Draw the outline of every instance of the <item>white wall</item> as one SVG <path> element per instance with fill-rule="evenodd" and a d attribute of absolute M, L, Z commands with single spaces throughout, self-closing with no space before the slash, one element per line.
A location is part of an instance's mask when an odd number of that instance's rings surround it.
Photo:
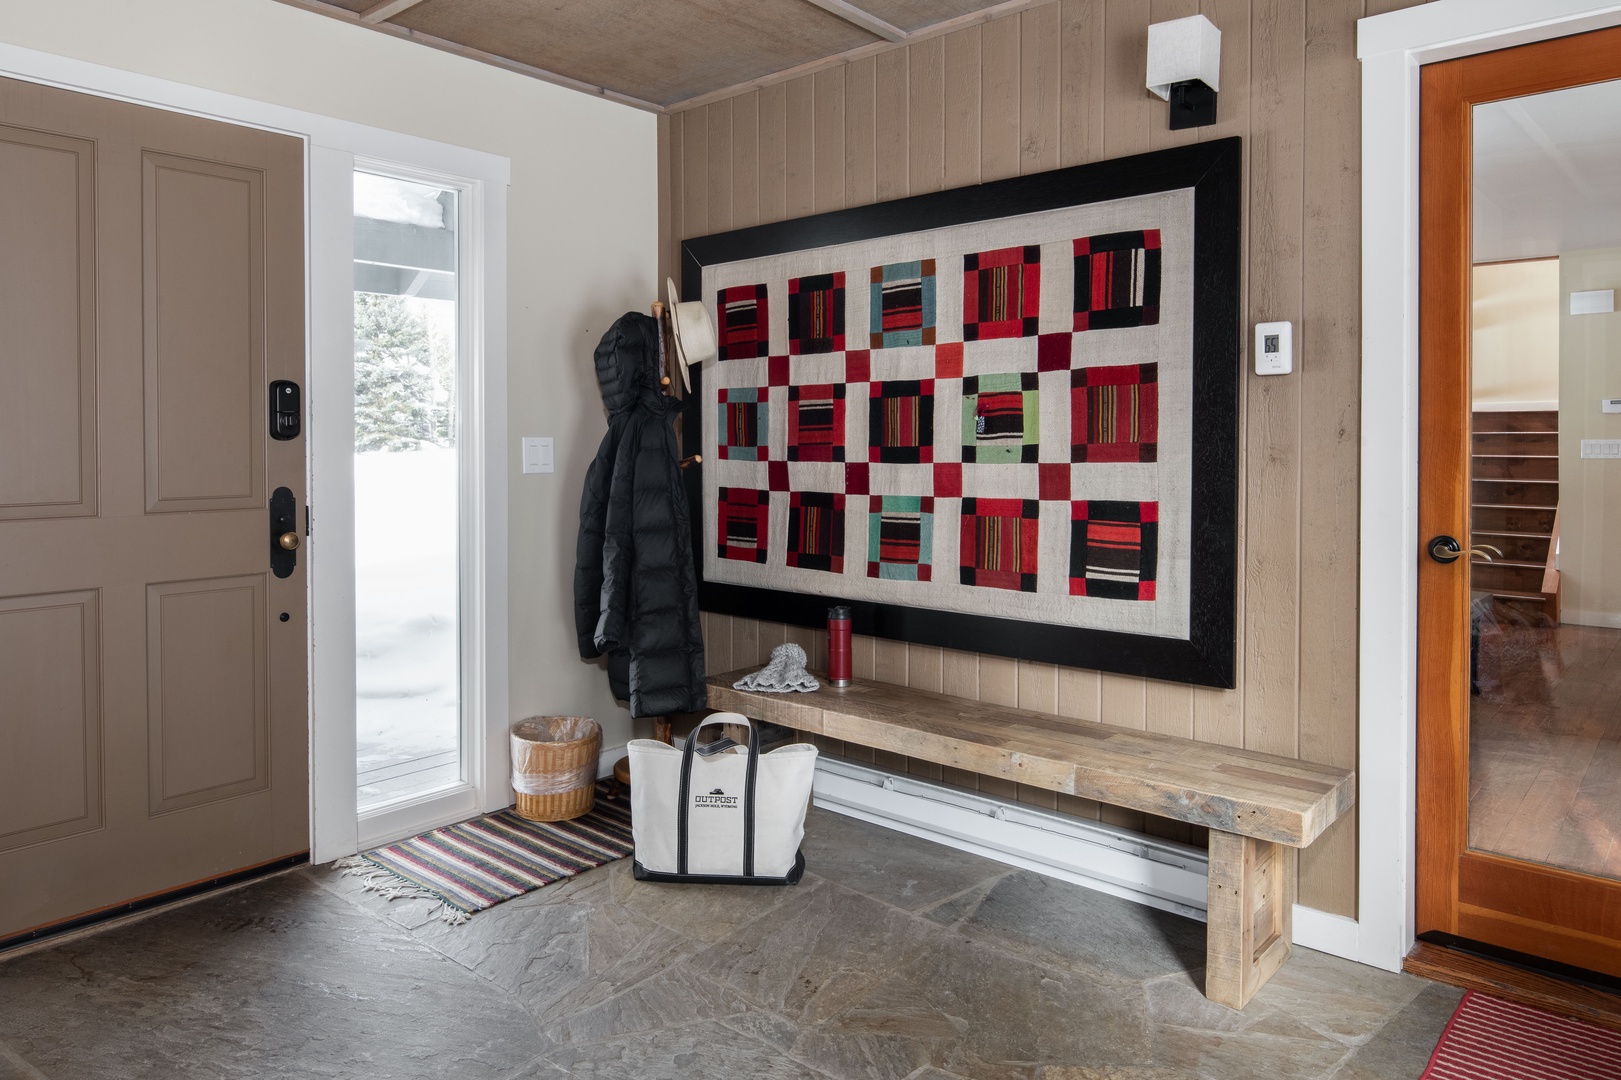
<path fill-rule="evenodd" d="M 1473 405 L 1478 410 L 1557 408 L 1559 392 L 1559 259 L 1545 259 L 1482 265 L 1473 268 L 1471 368 Z"/>
<path fill-rule="evenodd" d="M 1561 307 L 1560 510 L 1560 556 L 1563 619 L 1570 623 L 1621 628 L 1621 460 L 1580 458 L 1582 439 L 1621 439 L 1621 414 L 1603 414 L 1599 399 L 1621 396 L 1621 313 L 1569 315 L 1568 295 L 1574 291 L 1621 289 L 1621 247 L 1564 253 L 1560 258 Z"/>
<path fill-rule="evenodd" d="M 510 477 L 511 716 L 538 713 L 588 714 L 604 722 L 604 746 L 624 742 L 630 731 L 629 714 L 612 699 L 602 670 L 577 658 L 572 621 L 572 574 L 578 501 L 585 469 L 606 426 L 591 363 L 592 348 L 609 323 L 626 309 L 645 309 L 656 296 L 657 229 L 656 124 L 654 116 L 267 0 L 0 0 L 0 41 L 505 156 L 512 161 L 509 212 L 508 416 Z M 556 474 L 521 475 L 516 442 L 524 434 L 556 436 Z"/>

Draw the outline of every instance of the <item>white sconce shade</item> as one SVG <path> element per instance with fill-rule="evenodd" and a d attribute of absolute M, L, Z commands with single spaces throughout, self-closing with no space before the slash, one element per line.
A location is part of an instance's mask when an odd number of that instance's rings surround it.
<path fill-rule="evenodd" d="M 1147 74 L 1147 88 L 1162 99 L 1170 100 L 1173 85 L 1191 81 L 1201 81 L 1213 91 L 1219 91 L 1220 51 L 1220 30 L 1202 14 L 1150 25 L 1148 35 Z"/>

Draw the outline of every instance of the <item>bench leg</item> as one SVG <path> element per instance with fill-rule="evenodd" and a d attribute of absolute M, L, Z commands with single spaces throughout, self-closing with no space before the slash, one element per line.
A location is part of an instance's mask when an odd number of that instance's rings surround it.
<path fill-rule="evenodd" d="M 1205 991 L 1210 1000 L 1241 1010 L 1290 955 L 1292 936 L 1292 909 L 1295 897 L 1296 849 L 1235 834 L 1209 831 L 1208 934 Z"/>

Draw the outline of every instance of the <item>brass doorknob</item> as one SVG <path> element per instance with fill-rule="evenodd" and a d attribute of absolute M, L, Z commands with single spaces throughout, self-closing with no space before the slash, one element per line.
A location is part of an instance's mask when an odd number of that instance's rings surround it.
<path fill-rule="evenodd" d="M 290 551 L 295 550 L 299 547 L 300 539 L 296 532 L 290 531 L 280 535 L 278 542 L 281 548 Z"/>

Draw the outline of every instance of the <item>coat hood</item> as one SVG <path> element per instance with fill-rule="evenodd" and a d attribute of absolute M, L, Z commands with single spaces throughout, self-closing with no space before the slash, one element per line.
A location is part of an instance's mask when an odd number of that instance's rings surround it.
<path fill-rule="evenodd" d="M 658 364 L 658 322 L 650 316 L 637 312 L 627 312 L 616 321 L 603 336 L 594 353 L 595 368 L 603 402 L 611 416 L 623 413 L 638 405 L 661 412 L 680 407 L 680 402 L 665 396 L 659 383 Z"/>

